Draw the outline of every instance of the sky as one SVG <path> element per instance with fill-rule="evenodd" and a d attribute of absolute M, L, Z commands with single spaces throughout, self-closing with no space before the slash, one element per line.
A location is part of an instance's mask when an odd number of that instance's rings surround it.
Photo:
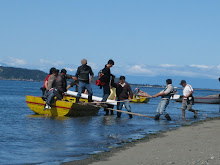
<path fill-rule="evenodd" d="M 220 0 L 185 0 L 183 1 L 171 0 L 70 0 L 61 1 L 55 0 L 39 0 L 35 1 L 25 0 L 0 0 L 0 65 L 10 66 L 33 69 L 38 69 L 48 72 L 49 68 L 54 66 L 60 69 L 66 68 L 69 73 L 74 73 L 80 64 L 81 59 L 86 58 L 96 75 L 100 69 L 102 69 L 109 59 L 113 59 L 116 63 L 112 69 L 112 73 L 116 75 L 129 75 L 153 77 L 158 76 L 174 76 L 193 77 L 213 79 L 220 77 L 220 35 L 219 31 L 220 27 Z"/>

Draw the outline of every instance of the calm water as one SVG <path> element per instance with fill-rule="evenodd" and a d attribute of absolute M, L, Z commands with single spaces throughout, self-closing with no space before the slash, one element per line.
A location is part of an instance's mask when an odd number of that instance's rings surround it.
<path fill-rule="evenodd" d="M 36 115 L 28 108 L 25 102 L 25 95 L 31 95 L 40 96 L 42 92 L 38 89 L 42 86 L 42 82 L 9 81 L 0 80 L 0 110 L 1 114 L 0 119 L 0 164 L 59 164 L 64 162 L 82 159 L 86 158 L 88 155 L 104 151 L 107 151 L 113 147 L 119 146 L 126 142 L 141 138 L 146 136 L 150 133 L 154 133 L 163 130 L 173 129 L 198 120 L 202 120 L 208 117 L 215 117 L 220 116 L 219 111 L 219 105 L 198 104 L 194 105 L 194 109 L 199 110 L 199 118 L 195 120 L 192 113 L 187 111 L 186 114 L 186 121 L 181 120 L 181 103 L 178 103 L 171 101 L 167 110 L 173 120 L 169 122 L 165 120 L 155 121 L 153 119 L 149 118 L 134 116 L 134 119 L 129 119 L 127 114 L 122 114 L 121 119 L 117 119 L 116 116 L 104 116 L 104 112 L 101 108 L 97 116 L 81 117 L 61 117 L 55 118 Z M 132 112 L 154 116 L 156 107 L 159 102 L 159 98 L 151 99 L 148 104 L 131 104 Z M 194 95 L 202 96 L 219 93 L 216 91 L 200 90 L 196 90 Z M 140 88 L 145 91 L 152 95 L 160 91 L 162 89 L 156 88 Z M 93 86 L 94 95 L 101 96 L 102 94 L 102 90 L 95 86 Z"/>

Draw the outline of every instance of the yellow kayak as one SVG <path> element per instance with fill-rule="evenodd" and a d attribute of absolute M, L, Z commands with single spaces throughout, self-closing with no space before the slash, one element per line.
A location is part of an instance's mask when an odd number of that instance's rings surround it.
<path fill-rule="evenodd" d="M 100 107 L 93 105 L 85 104 L 81 104 L 75 103 L 76 99 L 75 97 L 68 96 L 64 96 L 63 100 L 57 100 L 52 104 L 51 109 L 48 109 L 44 110 L 45 105 L 45 101 L 40 97 L 27 95 L 26 98 L 26 102 L 29 108 L 37 114 L 51 116 L 57 117 L 58 116 L 78 116 L 93 115 L 97 114 L 100 108 Z M 86 99 L 80 99 L 80 103 L 81 102 L 87 103 L 89 101 Z"/>
<path fill-rule="evenodd" d="M 131 102 L 134 103 L 148 103 L 150 99 L 151 98 L 145 98 L 147 97 L 140 96 L 137 98 L 136 99 L 134 95 L 133 98 Z"/>

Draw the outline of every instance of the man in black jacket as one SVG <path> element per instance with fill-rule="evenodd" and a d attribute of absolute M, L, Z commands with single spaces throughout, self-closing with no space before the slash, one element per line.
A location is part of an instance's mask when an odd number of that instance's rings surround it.
<path fill-rule="evenodd" d="M 65 74 L 68 72 L 64 69 L 62 69 L 60 74 L 59 75 L 56 80 L 56 84 L 57 92 L 56 97 L 57 95 L 57 100 L 62 100 L 64 92 L 68 91 L 67 90 L 66 87 L 67 89 L 67 80 L 65 79 L 71 79 L 71 78 L 75 80 L 75 77 Z"/>
<path fill-rule="evenodd" d="M 78 80 L 79 81 L 78 92 L 76 100 L 76 102 L 79 102 L 79 98 L 81 97 L 82 89 L 85 88 L 87 89 L 88 93 L 88 101 L 91 102 L 92 102 L 92 96 L 93 94 L 92 89 L 90 84 L 93 78 L 94 74 L 90 66 L 87 65 L 87 61 L 86 59 L 82 59 L 81 62 L 82 65 L 78 67 L 76 74 L 76 76 L 75 76 Z M 90 74 L 90 79 L 89 77 Z"/>
<path fill-rule="evenodd" d="M 114 65 L 114 61 L 111 59 L 110 59 L 107 64 L 106 64 L 104 69 L 102 71 L 102 75 L 103 75 L 100 79 L 100 81 L 105 82 L 105 85 L 103 87 L 103 97 L 102 102 L 105 102 L 108 98 L 108 97 L 110 94 L 110 84 L 109 84 L 112 76 L 114 78 L 115 76 L 111 74 L 110 68 Z"/>

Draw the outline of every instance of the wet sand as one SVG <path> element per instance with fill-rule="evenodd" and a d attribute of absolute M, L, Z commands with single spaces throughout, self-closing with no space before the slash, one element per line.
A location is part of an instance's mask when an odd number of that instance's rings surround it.
<path fill-rule="evenodd" d="M 92 156 L 87 159 L 79 161 L 64 163 L 62 164 L 69 165 L 88 165 L 86 164 L 95 165 L 165 165 L 169 164 L 186 165 L 191 165 L 195 164 L 204 165 L 220 165 L 220 118 L 216 118 L 214 119 L 207 119 L 207 120 L 195 123 L 189 126 L 185 126 L 178 129 L 153 135 L 150 136 L 136 142 L 128 144 L 120 148 L 113 149 L 109 152 L 102 153 Z"/>

